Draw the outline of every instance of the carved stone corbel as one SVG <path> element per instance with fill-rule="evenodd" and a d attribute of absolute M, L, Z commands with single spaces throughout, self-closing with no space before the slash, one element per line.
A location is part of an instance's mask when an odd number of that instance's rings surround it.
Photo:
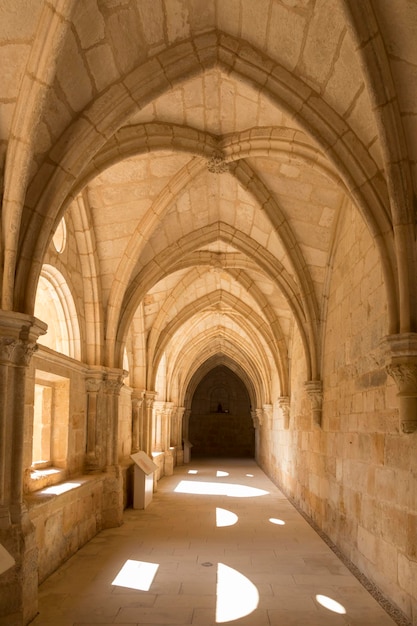
<path fill-rule="evenodd" d="M 390 335 L 383 340 L 382 345 L 385 350 L 385 368 L 387 372 L 394 380 L 398 388 L 400 428 L 403 433 L 408 434 L 415 432 L 417 429 L 417 333 L 403 333 L 405 334 Z"/>
<path fill-rule="evenodd" d="M 310 400 L 311 405 L 312 417 L 313 426 L 321 427 L 322 417 L 323 393 L 322 384 L 322 380 L 314 380 L 312 381 L 308 381 L 305 383 L 305 387 Z"/>
<path fill-rule="evenodd" d="M 263 423 L 263 418 L 264 416 L 263 409 L 255 409 L 255 410 L 251 412 L 252 422 L 253 420 L 253 425 L 255 429 L 259 429 L 262 427 Z"/>

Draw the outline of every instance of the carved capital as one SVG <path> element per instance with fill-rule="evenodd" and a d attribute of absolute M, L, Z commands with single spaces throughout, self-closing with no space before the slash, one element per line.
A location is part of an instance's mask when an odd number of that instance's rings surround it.
<path fill-rule="evenodd" d="M 261 428 L 263 424 L 264 414 L 264 413 L 263 409 L 255 409 L 255 410 L 251 412 L 252 419 L 254 428 L 257 429 L 257 428 Z"/>
<path fill-rule="evenodd" d="M 85 381 L 86 385 L 86 389 L 87 393 L 98 393 L 100 390 L 103 382 L 102 378 L 87 378 Z"/>
<path fill-rule="evenodd" d="M 289 428 L 290 418 L 290 400 L 289 396 L 280 396 L 278 399 L 278 405 L 282 412 L 284 417 L 284 428 L 287 429 Z"/>
<path fill-rule="evenodd" d="M 38 347 L 36 343 L 4 336 L 0 338 L 0 362 L 7 364 L 19 366 L 28 366 L 33 355 L 37 351 Z"/>
<path fill-rule="evenodd" d="M 132 408 L 136 410 L 140 410 L 142 408 L 144 400 L 143 397 L 139 396 L 135 395 L 137 394 L 132 394 L 131 399 L 132 404 Z"/>
<path fill-rule="evenodd" d="M 146 409 L 152 409 L 157 395 L 157 392 L 153 391 L 143 391 L 142 394 L 142 398 L 144 399 L 145 403 Z"/>
<path fill-rule="evenodd" d="M 162 416 L 165 410 L 165 402 L 153 400 L 153 408 L 157 416 Z"/>
<path fill-rule="evenodd" d="M 177 412 L 176 414 L 178 421 L 182 420 L 183 417 L 185 412 L 185 407 L 177 407 Z"/>
<path fill-rule="evenodd" d="M 110 395 L 119 395 L 121 389 L 123 385 L 123 377 L 119 376 L 121 377 L 106 379 L 105 382 L 106 393 Z"/>
<path fill-rule="evenodd" d="M 312 381 L 308 381 L 305 383 L 305 387 L 310 400 L 312 413 L 313 424 L 317 426 L 321 426 L 322 410 L 323 398 L 322 381 L 318 380 L 314 380 Z"/>

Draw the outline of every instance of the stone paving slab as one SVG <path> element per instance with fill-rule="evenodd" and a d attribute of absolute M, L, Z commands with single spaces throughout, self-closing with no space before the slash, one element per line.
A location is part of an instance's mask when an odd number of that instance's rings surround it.
<path fill-rule="evenodd" d="M 40 586 L 39 616 L 32 622 L 32 626 L 84 626 L 117 624 L 121 626 L 189 625 L 206 626 L 222 623 L 257 626 L 391 626 L 395 623 L 252 460 L 216 460 L 210 459 L 175 468 L 174 475 L 161 480 L 151 503 L 146 510 L 126 510 L 122 528 L 104 530 Z M 114 584 L 116 577 L 129 566 L 133 568 L 124 580 Z M 156 571 L 144 583 L 140 581 L 148 567 Z M 317 598 L 322 595 L 331 606 L 323 606 Z M 182 493 L 183 488 L 194 493 Z"/>

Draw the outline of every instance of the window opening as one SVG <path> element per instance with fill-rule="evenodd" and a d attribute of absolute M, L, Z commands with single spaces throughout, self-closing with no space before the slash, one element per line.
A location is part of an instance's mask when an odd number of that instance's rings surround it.
<path fill-rule="evenodd" d="M 69 408 L 69 379 L 50 373 L 36 370 L 35 377 L 34 400 L 34 413 L 32 447 L 32 467 L 36 469 L 46 468 L 52 465 L 59 468 L 65 468 L 67 463 Z"/>

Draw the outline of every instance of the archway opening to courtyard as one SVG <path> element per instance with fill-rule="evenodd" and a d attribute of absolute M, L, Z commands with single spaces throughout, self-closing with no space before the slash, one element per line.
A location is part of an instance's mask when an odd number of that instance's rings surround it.
<path fill-rule="evenodd" d="M 236 458 L 240 457 L 253 458 L 255 453 L 255 433 L 251 416 L 251 410 L 249 394 L 242 380 L 226 366 L 220 365 L 210 370 L 198 385 L 192 399 L 189 426 L 189 439 L 193 446 L 192 451 L 193 457 L 227 457 Z"/>

